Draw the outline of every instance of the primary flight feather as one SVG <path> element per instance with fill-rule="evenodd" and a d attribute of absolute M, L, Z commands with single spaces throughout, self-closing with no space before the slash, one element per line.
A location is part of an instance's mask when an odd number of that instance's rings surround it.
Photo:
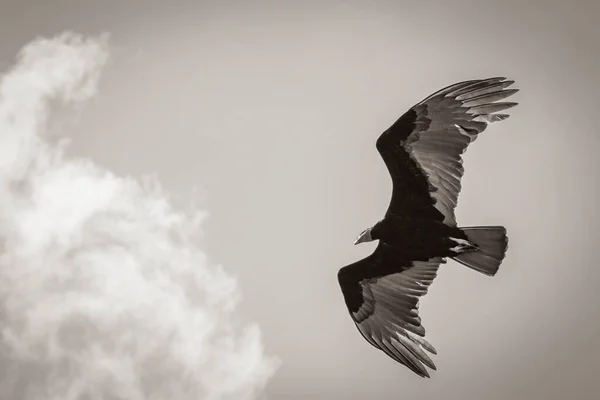
<path fill-rule="evenodd" d="M 376 146 L 390 173 L 393 185 L 391 200 L 384 218 L 361 233 L 355 243 L 380 240 L 372 255 L 338 270 L 338 279 L 349 312 L 360 333 L 371 344 L 422 377 L 430 377 L 427 368 L 435 370 L 436 366 L 428 354 L 436 354 L 435 348 L 424 339 L 425 332 L 418 314 L 419 298 L 425 294 L 436 275 L 439 266 L 449 257 L 477 271 L 490 276 L 495 275 L 505 255 L 508 241 L 505 228 L 501 226 L 457 227 L 454 211 L 461 187 L 463 171 L 461 154 L 487 127 L 489 123 L 504 120 L 509 116 L 503 112 L 518 103 L 502 101 L 519 90 L 509 88 L 514 82 L 501 77 L 460 82 L 440 90 L 413 106 L 377 139 Z"/>

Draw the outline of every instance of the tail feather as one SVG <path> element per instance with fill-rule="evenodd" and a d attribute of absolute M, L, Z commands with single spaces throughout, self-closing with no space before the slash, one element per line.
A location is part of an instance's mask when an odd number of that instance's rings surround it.
<path fill-rule="evenodd" d="M 477 227 L 466 227 L 460 228 L 465 234 L 470 242 L 476 245 L 479 250 L 474 250 L 468 251 L 453 257 L 453 259 L 474 270 L 493 277 L 497 272 L 501 263 L 505 256 L 508 245 L 508 239 L 506 235 L 506 229 L 501 226 L 479 226 Z"/>

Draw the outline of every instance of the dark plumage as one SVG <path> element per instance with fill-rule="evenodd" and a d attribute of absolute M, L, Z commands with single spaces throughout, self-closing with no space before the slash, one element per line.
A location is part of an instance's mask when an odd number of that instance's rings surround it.
<path fill-rule="evenodd" d="M 473 269 L 490 276 L 495 275 L 505 255 L 507 247 L 506 229 L 500 226 L 458 228 L 454 213 L 461 186 L 463 171 L 461 155 L 489 123 L 506 119 L 509 115 L 498 113 L 518 104 L 511 102 L 498 102 L 519 91 L 507 88 L 515 82 L 502 77 L 456 83 L 438 91 L 412 107 L 378 138 L 376 146 L 387 167 L 393 182 L 392 198 L 384 218 L 372 227 L 363 231 L 355 243 L 379 240 L 378 246 L 370 256 L 340 269 L 338 279 L 350 314 L 363 337 L 374 346 L 423 377 L 430 377 L 426 367 L 436 370 L 435 365 L 426 352 L 436 354 L 436 350 L 424 338 L 425 332 L 418 314 L 418 300 L 425 294 L 436 275 L 439 266 L 449 257 Z"/>

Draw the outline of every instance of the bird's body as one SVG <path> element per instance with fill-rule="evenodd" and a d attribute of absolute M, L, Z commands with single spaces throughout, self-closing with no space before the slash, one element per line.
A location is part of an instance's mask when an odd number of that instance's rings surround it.
<path fill-rule="evenodd" d="M 393 214 L 387 216 L 373 227 L 371 235 L 392 248 L 400 254 L 404 254 L 408 259 L 413 260 L 442 256 L 447 257 L 458 255 L 450 250 L 457 245 L 451 238 L 462 239 L 467 239 L 463 232 L 458 228 L 446 225 L 442 222 L 425 218 L 413 218 L 409 216 L 400 216 Z"/>
<path fill-rule="evenodd" d="M 458 227 L 454 215 L 463 172 L 461 155 L 467 147 L 492 122 L 501 121 L 509 115 L 496 113 L 517 104 L 496 102 L 515 93 L 514 89 L 505 90 L 514 82 L 499 78 L 455 83 L 433 94 L 411 108 L 377 139 L 376 146 L 387 167 L 393 182 L 392 199 L 383 219 L 361 233 L 356 243 L 379 240 L 378 248 L 369 256 L 339 270 L 338 279 L 350 314 L 363 337 L 374 346 L 421 376 L 429 376 L 426 366 L 435 370 L 435 365 L 425 351 L 435 354 L 435 350 L 424 338 L 425 332 L 418 315 L 418 299 L 425 294 L 436 275 L 439 266 L 449 257 L 479 272 L 492 276 L 496 273 L 505 255 L 507 244 L 506 230 L 502 226 Z"/>

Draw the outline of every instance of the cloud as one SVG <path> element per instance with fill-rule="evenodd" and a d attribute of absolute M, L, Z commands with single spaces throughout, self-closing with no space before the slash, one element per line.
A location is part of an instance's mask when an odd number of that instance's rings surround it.
<path fill-rule="evenodd" d="M 258 396 L 279 363 L 264 354 L 259 328 L 253 324 L 240 331 L 234 327 L 231 314 L 240 298 L 236 279 L 218 266 L 211 265 L 197 243 L 205 213 L 200 210 L 176 211 L 156 180 L 139 181 L 115 175 L 88 160 L 65 156 L 66 141 L 51 142 L 44 134 L 52 104 L 59 102 L 71 105 L 94 96 L 101 70 L 109 58 L 108 36 L 85 38 L 68 32 L 49 39 L 38 39 L 21 49 L 17 64 L 0 80 L 0 330 L 0 393 L 7 399 L 87 400 L 190 399 L 252 399 Z"/>

